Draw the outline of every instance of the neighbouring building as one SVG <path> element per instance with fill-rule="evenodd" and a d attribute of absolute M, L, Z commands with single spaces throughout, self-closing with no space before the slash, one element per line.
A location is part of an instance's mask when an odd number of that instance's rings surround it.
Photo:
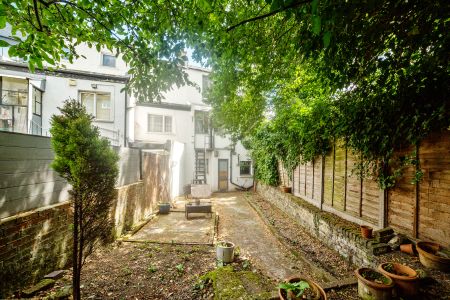
<path fill-rule="evenodd" d="M 127 95 L 122 90 L 129 79 L 125 63 L 107 51 L 97 51 L 84 45 L 80 45 L 79 50 L 87 59 L 77 59 L 72 65 L 69 61 L 64 61 L 66 68 L 52 71 L 48 70 L 38 70 L 34 73 L 29 72 L 27 63 L 8 56 L 8 47 L 0 48 L 0 130 L 27 134 L 42 135 L 49 135 L 51 115 L 59 113 L 58 109 L 66 99 L 72 98 L 80 100 L 95 118 L 94 123 L 100 130 L 101 134 L 109 139 L 112 145 L 121 146 L 125 145 L 126 121 L 125 106 Z M 0 31 L 0 39 L 5 40 L 9 43 L 16 43 L 9 35 L 10 27 L 8 26 Z"/>
<path fill-rule="evenodd" d="M 253 185 L 253 169 L 249 155 L 240 142 L 234 143 L 211 126 L 209 113 L 212 108 L 204 103 L 203 91 L 207 89 L 209 70 L 196 67 L 187 67 L 186 71 L 190 80 L 198 85 L 200 89 L 190 86 L 176 87 L 165 94 L 165 100 L 159 103 L 136 103 L 135 98 L 122 91 L 129 79 L 127 64 L 107 50 L 98 51 L 83 44 L 76 49 L 86 57 L 78 59 L 72 63 L 64 61 L 65 68 L 54 70 L 37 70 L 33 73 L 29 72 L 27 63 L 8 56 L 8 48 L 0 48 L 0 130 L 28 134 L 49 136 L 51 116 L 59 113 L 58 109 L 66 99 L 75 98 L 82 102 L 94 117 L 94 123 L 100 130 L 102 136 L 107 137 L 113 146 L 128 146 L 148 151 L 159 152 L 170 156 L 170 178 L 164 179 L 171 189 L 170 194 L 172 198 L 184 193 L 183 186 L 193 183 L 207 183 L 213 191 L 228 191 L 237 188 L 247 188 Z M 8 26 L 0 31 L 0 38 L 10 43 L 16 43 L 9 35 L 10 27 Z"/>

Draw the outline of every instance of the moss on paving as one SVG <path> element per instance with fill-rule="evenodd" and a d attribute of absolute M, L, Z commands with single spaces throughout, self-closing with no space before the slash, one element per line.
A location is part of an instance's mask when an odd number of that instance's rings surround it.
<path fill-rule="evenodd" d="M 272 299 L 272 293 L 274 290 L 273 284 L 268 279 L 257 273 L 249 271 L 234 271 L 233 266 L 227 266 L 218 268 L 202 276 L 201 279 L 205 281 L 209 279 L 213 282 L 214 295 L 215 295 L 214 299 L 220 300 L 221 299 L 258 299 L 263 300 L 268 299 Z"/>

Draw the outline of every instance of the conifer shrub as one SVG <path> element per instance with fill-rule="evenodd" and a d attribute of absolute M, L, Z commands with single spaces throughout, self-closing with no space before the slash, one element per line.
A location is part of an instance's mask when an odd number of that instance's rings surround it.
<path fill-rule="evenodd" d="M 55 155 L 52 165 L 53 169 L 57 171 L 62 178 L 66 179 L 71 186 L 70 194 L 74 209 L 73 222 L 73 253 L 72 257 L 73 271 L 73 293 L 74 299 L 80 299 L 80 278 L 82 266 L 86 258 L 93 250 L 96 244 L 109 241 L 112 236 L 113 223 L 110 217 L 110 210 L 116 195 L 115 186 L 118 170 L 117 164 L 118 156 L 112 149 L 108 140 L 100 136 L 99 129 L 92 124 L 93 117 L 88 114 L 84 106 L 74 98 L 64 101 L 64 106 L 59 108 L 61 115 L 52 115 L 50 132 L 52 136 L 51 142 Z"/>

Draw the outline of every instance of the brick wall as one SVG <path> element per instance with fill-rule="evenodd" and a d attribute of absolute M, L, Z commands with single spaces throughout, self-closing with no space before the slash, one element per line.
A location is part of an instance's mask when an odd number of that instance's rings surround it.
<path fill-rule="evenodd" d="M 71 230 L 69 226 L 71 222 L 71 209 L 69 203 L 66 202 L 61 204 L 57 204 L 47 207 L 38 209 L 3 219 L 0 222 L 0 298 L 6 297 L 8 291 L 13 291 L 22 287 L 29 282 L 33 282 L 48 273 L 58 268 L 64 267 L 69 261 L 71 257 L 70 251 L 72 243 Z"/>
<path fill-rule="evenodd" d="M 66 267 L 70 262 L 71 257 L 72 235 L 71 227 L 72 221 L 72 210 L 69 201 L 65 203 L 44 207 L 6 218 L 0 221 L 0 299 L 6 298 L 8 294 L 39 280 L 46 274 L 57 269 Z M 114 219 L 116 236 L 119 236 L 136 225 L 140 223 L 152 213 L 154 208 L 150 198 L 145 192 L 144 181 L 117 188 L 117 197 L 111 209 L 111 215 Z"/>
<path fill-rule="evenodd" d="M 155 207 L 155 203 L 152 203 L 151 198 L 145 191 L 145 186 L 143 181 L 118 188 L 117 199 L 112 208 L 112 212 L 114 216 L 115 232 L 117 237 L 132 229 L 133 227 L 149 217 L 154 211 Z"/>
<path fill-rule="evenodd" d="M 387 245 L 364 239 L 360 234 L 359 225 L 343 219 L 333 214 L 322 211 L 308 202 L 291 194 L 286 193 L 282 193 L 279 189 L 269 186 L 258 184 L 257 191 L 263 198 L 270 202 L 290 216 L 293 220 L 331 248 L 336 250 L 339 254 L 356 265 L 376 267 L 379 262 L 375 255 L 385 253 Z"/>

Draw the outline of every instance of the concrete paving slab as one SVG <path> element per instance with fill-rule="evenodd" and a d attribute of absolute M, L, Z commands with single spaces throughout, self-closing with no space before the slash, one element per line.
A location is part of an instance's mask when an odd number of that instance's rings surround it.
<path fill-rule="evenodd" d="M 166 243 L 189 244 L 212 244 L 214 240 L 216 217 L 214 213 L 211 218 L 207 215 L 203 214 L 189 214 L 189 220 L 186 219 L 184 212 L 175 211 L 165 215 L 158 215 L 144 226 L 127 241 L 136 242 L 153 242 Z"/>

